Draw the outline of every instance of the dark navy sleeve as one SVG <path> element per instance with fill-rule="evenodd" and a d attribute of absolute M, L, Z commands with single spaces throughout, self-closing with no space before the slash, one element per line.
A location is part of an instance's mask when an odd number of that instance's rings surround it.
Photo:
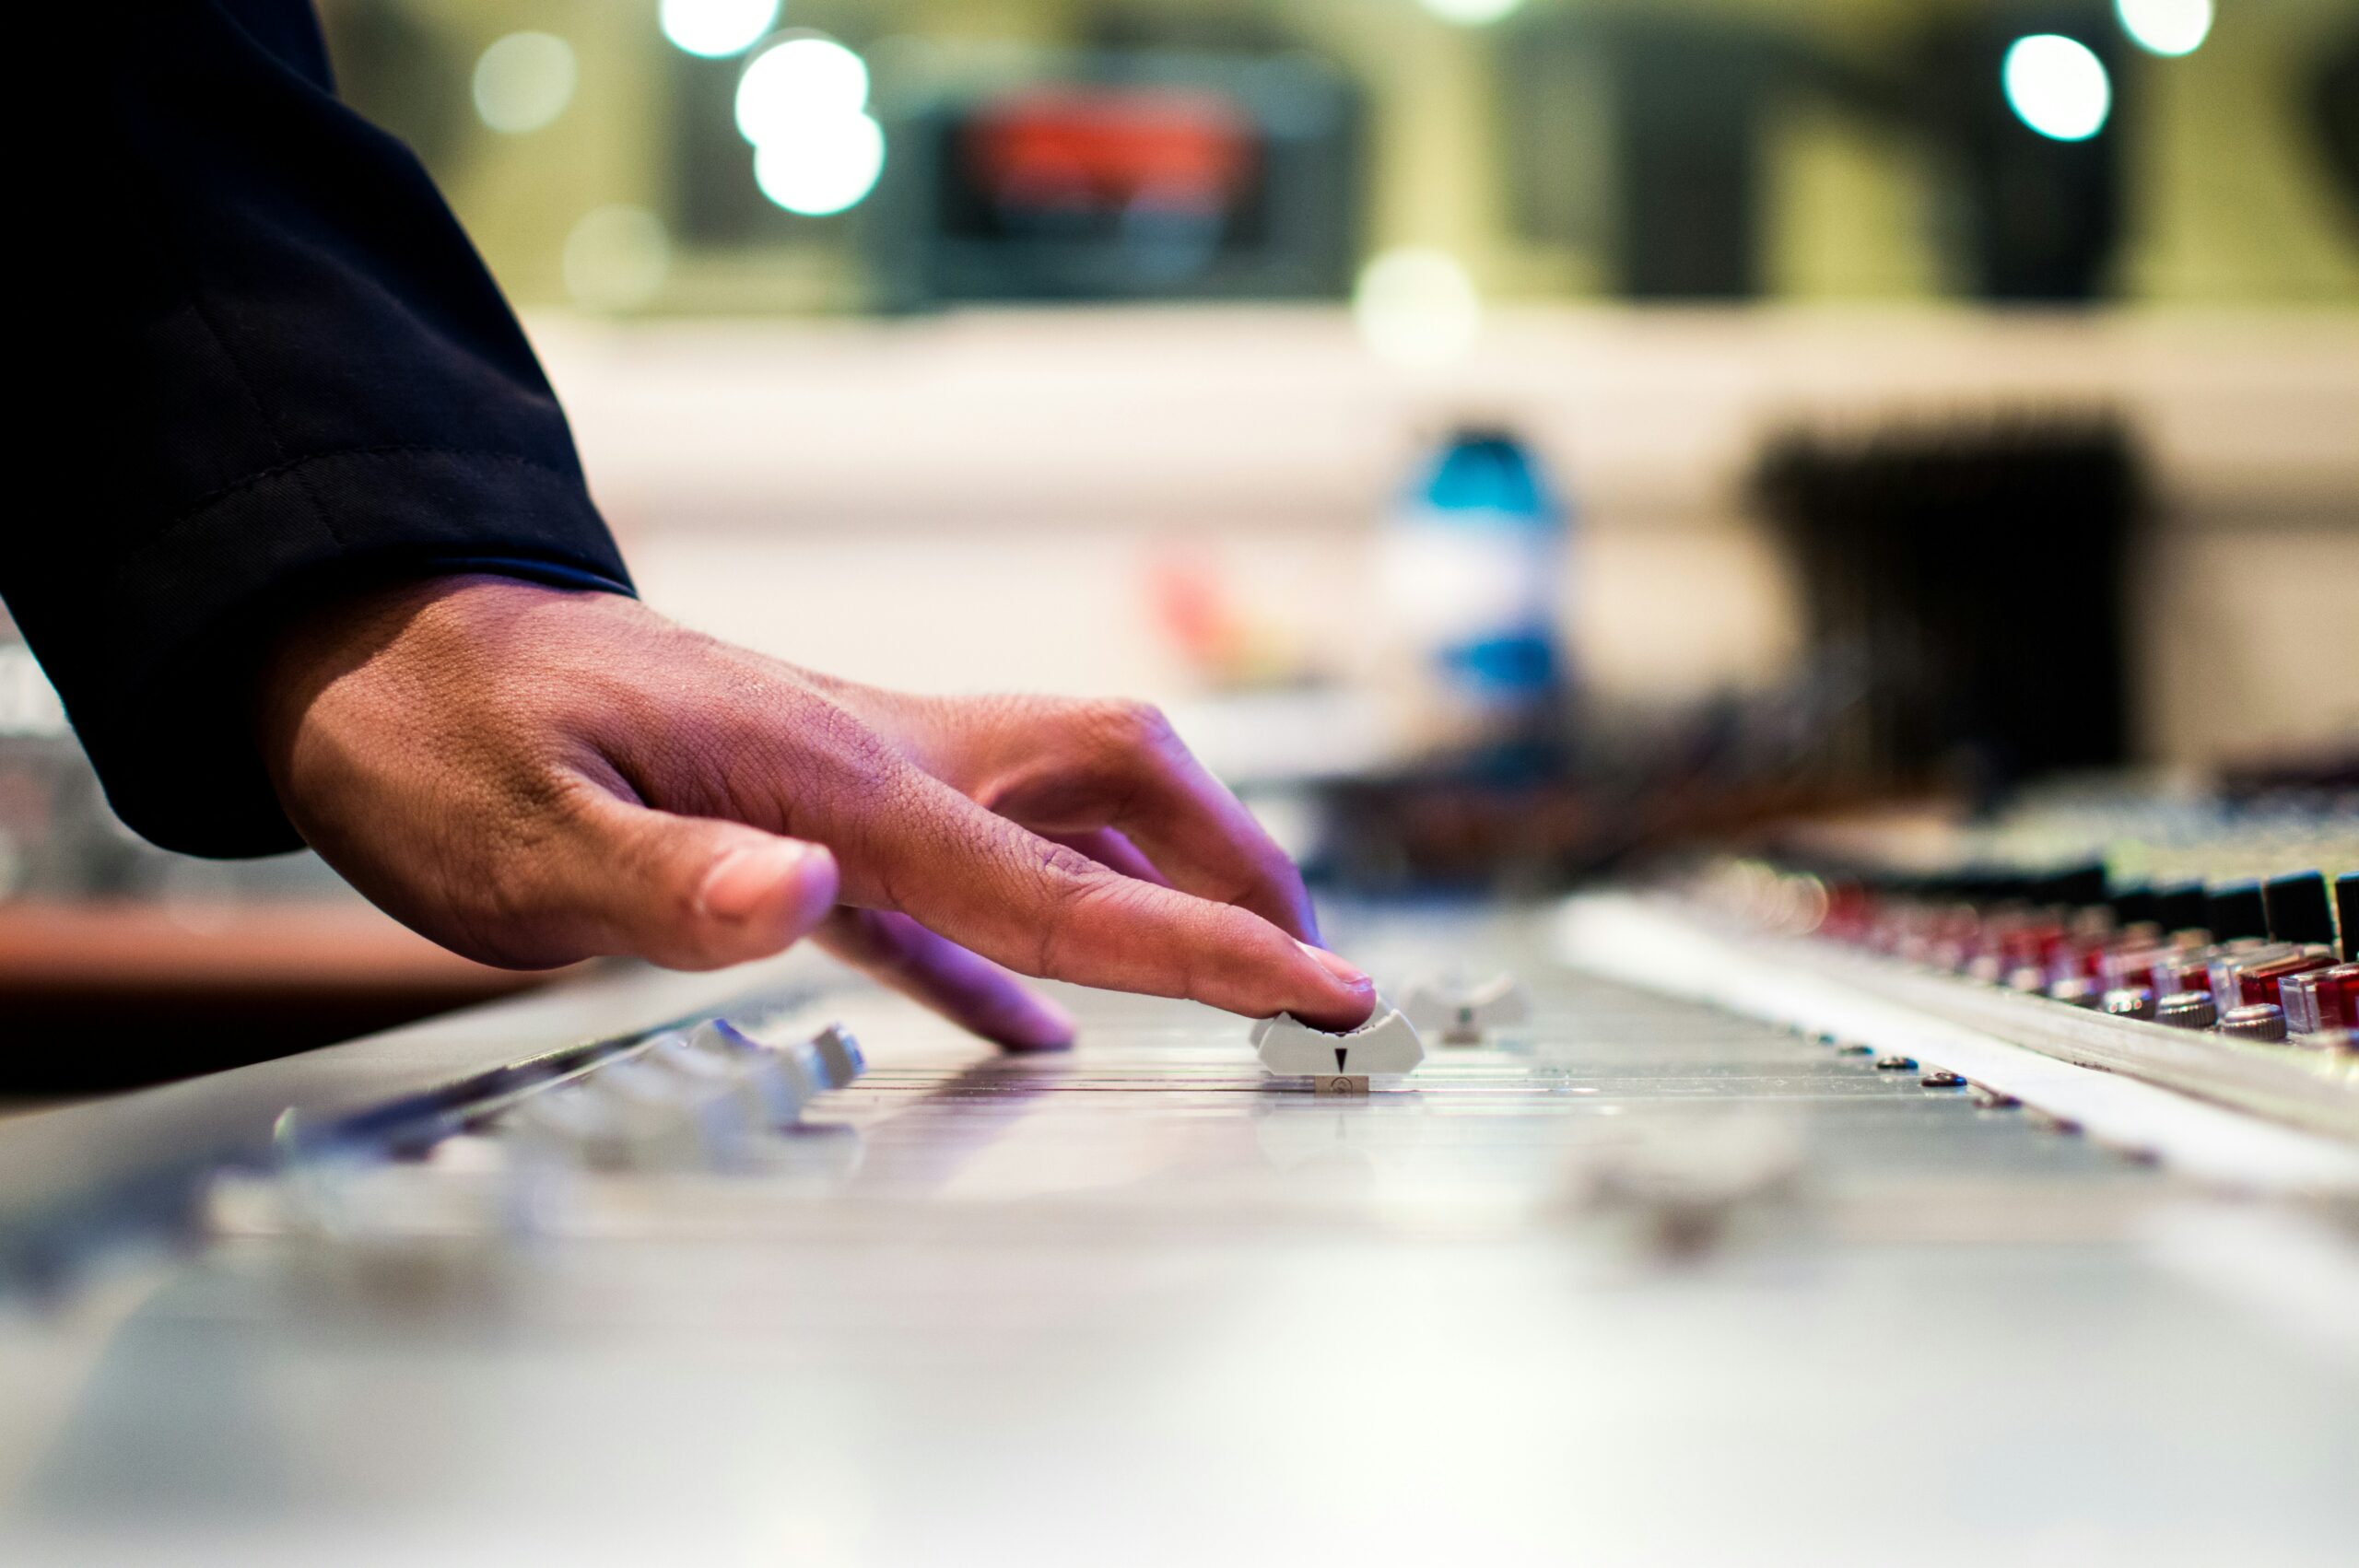
<path fill-rule="evenodd" d="M 317 24 L 305 0 L 157 0 L 141 6 L 60 7 L 69 37 L 46 56 L 67 80 L 74 123 L 60 132 L 56 219 L 42 228 L 48 276 L 30 379 L 45 403 L 33 470 L 62 476 L 51 501 L 20 497 L 0 532 L 0 594 L 59 692 L 119 815 L 152 841 L 193 853 L 244 856 L 296 847 L 250 736 L 252 661 L 270 633 L 325 597 L 421 574 L 469 568 L 628 593 L 628 571 L 585 487 L 565 418 L 510 308 L 409 149 L 337 100 Z"/>

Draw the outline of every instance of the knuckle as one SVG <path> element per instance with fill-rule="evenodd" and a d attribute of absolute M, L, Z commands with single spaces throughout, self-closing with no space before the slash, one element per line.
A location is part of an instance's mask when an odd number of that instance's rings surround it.
<path fill-rule="evenodd" d="M 889 741 L 858 715 L 835 701 L 821 696 L 803 707 L 784 735 L 770 730 L 774 744 L 783 746 L 788 754 L 778 760 L 789 770 L 803 774 L 816 787 L 859 790 L 879 787 L 914 770 Z"/>
<path fill-rule="evenodd" d="M 1031 974 L 1050 977 L 1080 975 L 1087 968 L 1088 937 L 1121 921 L 1124 906 L 1136 900 L 1111 877 L 1074 875 L 1061 877 L 1051 884 L 1039 928 Z"/>
<path fill-rule="evenodd" d="M 1076 850 L 1039 839 L 1033 847 L 1032 878 L 1038 890 L 1039 913 L 1034 974 L 1057 974 L 1074 953 L 1076 940 L 1114 913 L 1109 901 L 1122 897 L 1122 882 Z"/>
<path fill-rule="evenodd" d="M 1079 704 L 1072 720 L 1075 739 L 1074 768 L 1080 781 L 1095 781 L 1102 788 L 1127 789 L 1158 773 L 1178 746 L 1175 732 L 1164 713 L 1152 704 L 1114 698 Z"/>
<path fill-rule="evenodd" d="M 1105 868 L 1078 850 L 1047 840 L 1037 840 L 1033 850 L 1035 873 L 1044 884 L 1047 895 L 1052 902 L 1062 903 L 1097 895 L 1111 880 Z"/>
<path fill-rule="evenodd" d="M 894 797 L 910 766 L 886 738 L 839 702 L 756 673 L 744 687 L 721 693 L 695 723 L 671 722 L 658 772 L 663 782 L 651 802 L 689 814 L 730 817 L 804 837 L 822 837 Z"/>
<path fill-rule="evenodd" d="M 1126 699 L 1108 699 L 1088 704 L 1086 713 L 1088 727 L 1105 744 L 1127 753 L 1156 752 L 1171 745 L 1177 738 L 1167 715 L 1153 703 Z"/>

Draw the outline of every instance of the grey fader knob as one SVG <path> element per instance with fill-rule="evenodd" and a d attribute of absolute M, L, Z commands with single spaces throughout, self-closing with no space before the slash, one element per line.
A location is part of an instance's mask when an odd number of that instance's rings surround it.
<path fill-rule="evenodd" d="M 821 1093 L 848 1086 L 865 1071 L 865 1061 L 856 1039 L 841 1024 L 830 1024 L 808 1038 L 770 1045 L 726 1018 L 715 1018 L 698 1026 L 689 1036 L 691 1044 L 726 1054 L 741 1063 L 757 1065 L 772 1103 L 774 1125 L 784 1125 L 794 1120 L 801 1108 Z"/>
<path fill-rule="evenodd" d="M 1400 1011 L 1379 1000 L 1370 1019 L 1357 1029 L 1340 1034 L 1317 1029 L 1286 1013 L 1257 1022 L 1250 1037 L 1267 1071 L 1287 1076 L 1356 1076 L 1410 1072 L 1423 1060 L 1424 1051 L 1416 1031 Z"/>
<path fill-rule="evenodd" d="M 840 1024 L 829 1024 L 810 1040 L 827 1073 L 827 1087 L 839 1089 L 847 1086 L 864 1072 L 866 1064 L 861 1048 L 855 1037 Z"/>
<path fill-rule="evenodd" d="M 731 1162 L 742 1152 L 748 1127 L 745 1108 L 726 1084 L 708 1079 L 700 1081 L 647 1061 L 627 1060 L 604 1064 L 582 1077 L 526 1096 L 503 1118 L 503 1129 L 522 1154 L 534 1162 L 611 1171 L 680 1171 L 708 1169 Z"/>
<path fill-rule="evenodd" d="M 719 1078 L 731 1082 L 750 1104 L 757 1120 L 772 1129 L 791 1127 L 820 1086 L 786 1053 L 771 1051 L 745 1038 L 724 1021 L 712 1021 L 687 1036 L 659 1043 L 649 1054 L 665 1065 L 692 1075 Z"/>
<path fill-rule="evenodd" d="M 623 1137 L 623 1159 L 630 1168 L 642 1170 L 721 1169 L 741 1164 L 760 1121 L 760 1107 L 733 1073 L 689 1071 L 643 1055 L 613 1061 L 593 1071 L 583 1082 L 583 1092 L 608 1097 L 616 1107 Z"/>
<path fill-rule="evenodd" d="M 529 1094 L 504 1115 L 500 1130 L 525 1158 L 546 1164 L 575 1165 L 596 1169 L 623 1169 L 630 1164 L 624 1126 L 617 1108 L 608 1097 L 589 1092 L 579 1081 Z"/>
<path fill-rule="evenodd" d="M 2217 1010 L 2211 994 L 2201 991 L 2177 991 L 2163 997 L 2157 1004 L 2155 1017 L 2162 1024 L 2187 1029 L 2209 1029 L 2217 1020 Z"/>
<path fill-rule="evenodd" d="M 1411 1023 L 1420 1029 L 1438 1032 L 1445 1045 L 1477 1045 L 1487 1032 L 1527 1022 L 1530 1011 L 1528 992 L 1511 975 L 1500 974 L 1478 982 L 1456 974 L 1446 974 L 1414 984 L 1405 999 L 1404 1011 Z"/>

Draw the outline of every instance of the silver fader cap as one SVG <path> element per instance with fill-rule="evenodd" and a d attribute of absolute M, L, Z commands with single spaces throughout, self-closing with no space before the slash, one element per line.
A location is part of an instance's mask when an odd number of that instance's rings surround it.
<path fill-rule="evenodd" d="M 2283 1041 L 2286 1035 L 2285 1022 L 2281 1007 L 2271 1003 L 2258 1003 L 2232 1008 L 2220 1017 L 2217 1026 L 2221 1033 L 2243 1039 L 2265 1041 Z"/>
<path fill-rule="evenodd" d="M 1419 981 L 1409 989 L 1402 1010 L 1412 1024 L 1420 1029 L 1439 1031 L 1445 1044 L 1476 1044 L 1486 1031 L 1527 1022 L 1531 1011 L 1526 989 L 1511 976 L 1503 973 L 1479 982 L 1450 973 Z"/>
<path fill-rule="evenodd" d="M 2125 987 L 2106 991 L 2103 1000 L 2103 1010 L 2110 1015 L 2139 1020 L 2150 1020 L 2155 1017 L 2157 1009 L 2156 1000 L 2153 991 L 2146 987 Z"/>
<path fill-rule="evenodd" d="M 1250 1037 L 1266 1071 L 1275 1075 L 1324 1077 L 1407 1073 L 1417 1068 L 1425 1054 L 1418 1034 L 1401 1012 L 1379 1000 L 1368 1022 L 1355 1030 L 1343 1034 L 1319 1030 L 1286 1013 L 1257 1022 Z"/>
<path fill-rule="evenodd" d="M 2209 1029 L 2217 1020 L 2216 1007 L 2210 993 L 2201 991 L 2177 991 L 2161 998 L 2156 1007 L 2155 1021 L 2176 1027 L 2189 1029 Z"/>

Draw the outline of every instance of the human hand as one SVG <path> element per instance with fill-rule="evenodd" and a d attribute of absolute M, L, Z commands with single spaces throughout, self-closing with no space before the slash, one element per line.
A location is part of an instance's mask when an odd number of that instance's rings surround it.
<path fill-rule="evenodd" d="M 1367 977 L 1320 949 L 1310 903 L 1290 861 L 1148 708 L 1035 697 L 921 698 L 835 681 L 682 629 L 631 599 L 487 577 L 440 578 L 340 603 L 299 625 L 269 652 L 258 685 L 257 735 L 281 802 L 306 841 L 372 901 L 420 932 L 470 957 L 510 967 L 545 967 L 599 954 L 631 954 L 677 968 L 713 968 L 775 954 L 803 935 L 989 1038 L 1017 1048 L 1066 1044 L 1072 1020 L 1005 971 L 1197 1000 L 1251 1016 L 1287 1011 L 1324 1027 L 1356 1025 L 1374 1005 Z"/>

